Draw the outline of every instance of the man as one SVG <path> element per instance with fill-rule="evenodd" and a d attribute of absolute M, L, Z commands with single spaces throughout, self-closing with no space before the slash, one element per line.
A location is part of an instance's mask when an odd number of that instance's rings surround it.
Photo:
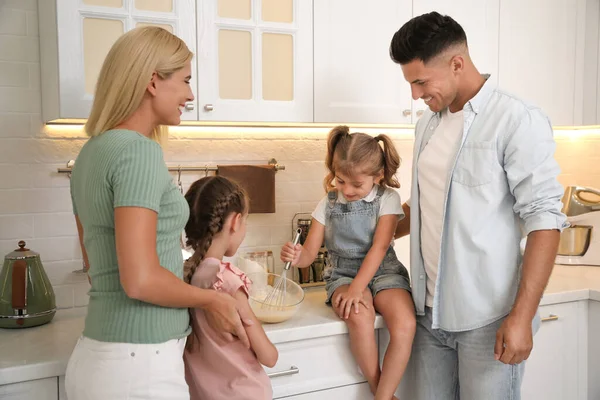
<path fill-rule="evenodd" d="M 553 157 L 555 146 L 550 122 L 540 109 L 494 87 L 476 68 L 470 58 L 465 32 L 453 18 L 434 12 L 410 19 L 393 37 L 390 49 L 391 58 L 401 66 L 405 78 L 410 84 L 414 100 L 422 98 L 429 107 L 416 126 L 411 201 L 403 206 L 407 216 L 397 227 L 396 238 L 411 233 L 411 277 L 417 317 L 417 328 L 412 357 L 415 376 L 413 398 L 432 400 L 472 399 L 476 400 L 519 399 L 524 367 L 533 345 L 533 334 L 539 326 L 538 306 L 553 267 L 561 229 L 567 225 L 560 200 L 563 190 L 557 179 L 559 168 Z M 522 258 L 519 243 L 524 233 L 529 238 Z"/>

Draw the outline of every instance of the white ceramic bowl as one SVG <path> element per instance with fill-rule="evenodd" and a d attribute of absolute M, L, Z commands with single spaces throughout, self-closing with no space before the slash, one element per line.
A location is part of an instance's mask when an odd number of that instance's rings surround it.
<path fill-rule="evenodd" d="M 270 273 L 261 272 L 246 275 L 252 280 L 249 299 L 249 303 L 256 316 L 261 322 L 268 323 L 277 323 L 285 321 L 293 317 L 296 313 L 304 299 L 304 291 L 297 283 L 288 278 L 281 282 L 281 290 L 273 292 L 275 284 L 282 279 L 280 275 Z M 291 270 L 287 272 L 291 275 Z M 285 285 L 285 293 L 283 291 Z"/>

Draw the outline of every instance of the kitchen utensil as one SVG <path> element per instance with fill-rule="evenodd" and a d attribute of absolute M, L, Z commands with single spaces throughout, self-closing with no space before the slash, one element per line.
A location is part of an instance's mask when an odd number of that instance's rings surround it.
<path fill-rule="evenodd" d="M 596 189 L 576 186 L 571 186 L 566 188 L 562 201 L 564 206 L 563 211 L 566 215 L 571 226 L 561 231 L 559 246 L 556 261 L 557 264 L 575 265 L 596 265 L 600 266 L 600 191 Z"/>
<path fill-rule="evenodd" d="M 267 295 L 263 304 L 263 306 L 271 307 L 284 306 L 286 301 L 287 289 L 287 274 L 291 266 L 291 262 L 287 262 L 284 267 L 282 274 L 278 279 L 276 279 L 272 288 Z M 302 231 L 298 228 L 293 242 L 293 246 L 296 246 L 298 244 Z"/>
<path fill-rule="evenodd" d="M 274 256 L 272 250 L 267 250 L 263 251 L 257 251 L 244 253 L 241 258 L 239 263 L 242 268 L 246 273 L 245 266 L 251 262 L 253 262 L 261 266 L 265 272 L 274 273 Z M 246 272 L 252 272 L 250 270 Z"/>
<path fill-rule="evenodd" d="M 39 254 L 26 248 L 26 241 L 18 241 L 19 248 L 5 256 L 3 267 L 0 273 L 0 328 L 15 328 L 32 327 L 50 322 L 56 313 L 55 295 L 52 286 L 44 269 Z"/>
<path fill-rule="evenodd" d="M 295 315 L 304 299 L 304 290 L 296 283 L 290 279 L 284 278 L 284 281 L 280 275 L 261 272 L 247 275 L 252 282 L 249 295 L 249 303 L 258 320 L 265 323 L 277 323 L 282 322 L 291 318 Z M 282 281 L 281 286 L 285 285 L 285 290 L 286 294 L 284 302 L 275 305 L 265 301 L 277 283 Z"/>

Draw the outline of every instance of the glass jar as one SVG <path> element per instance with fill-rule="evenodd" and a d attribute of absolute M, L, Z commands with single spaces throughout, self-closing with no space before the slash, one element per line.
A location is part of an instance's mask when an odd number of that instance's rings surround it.
<path fill-rule="evenodd" d="M 322 282 L 323 280 L 323 275 L 325 267 L 325 253 L 320 251 L 311 266 L 313 282 Z"/>
<path fill-rule="evenodd" d="M 301 231 L 299 242 L 302 246 L 305 242 L 311 225 L 311 219 L 298 219 L 297 223 L 298 227 Z"/>
<path fill-rule="evenodd" d="M 247 264 L 246 261 L 247 260 L 254 262 L 258 264 L 262 267 L 265 272 L 270 273 L 274 273 L 274 258 L 273 253 L 270 249 L 265 251 L 248 252 L 242 255 L 242 257 L 244 260 L 244 264 Z M 249 273 L 252 271 L 244 271 Z"/>

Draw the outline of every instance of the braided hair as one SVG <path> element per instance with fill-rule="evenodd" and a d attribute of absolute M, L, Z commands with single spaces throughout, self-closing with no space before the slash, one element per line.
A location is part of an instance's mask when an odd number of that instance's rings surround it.
<path fill-rule="evenodd" d="M 245 213 L 248 208 L 247 196 L 241 187 L 229 179 L 219 176 L 209 176 L 198 180 L 191 185 L 185 196 L 190 209 L 190 217 L 185 227 L 185 231 L 187 238 L 186 245 L 194 250 L 193 256 L 184 262 L 184 281 L 190 283 L 198 266 L 204 258 L 212 243 L 214 236 L 222 231 L 226 219 L 232 213 Z"/>

